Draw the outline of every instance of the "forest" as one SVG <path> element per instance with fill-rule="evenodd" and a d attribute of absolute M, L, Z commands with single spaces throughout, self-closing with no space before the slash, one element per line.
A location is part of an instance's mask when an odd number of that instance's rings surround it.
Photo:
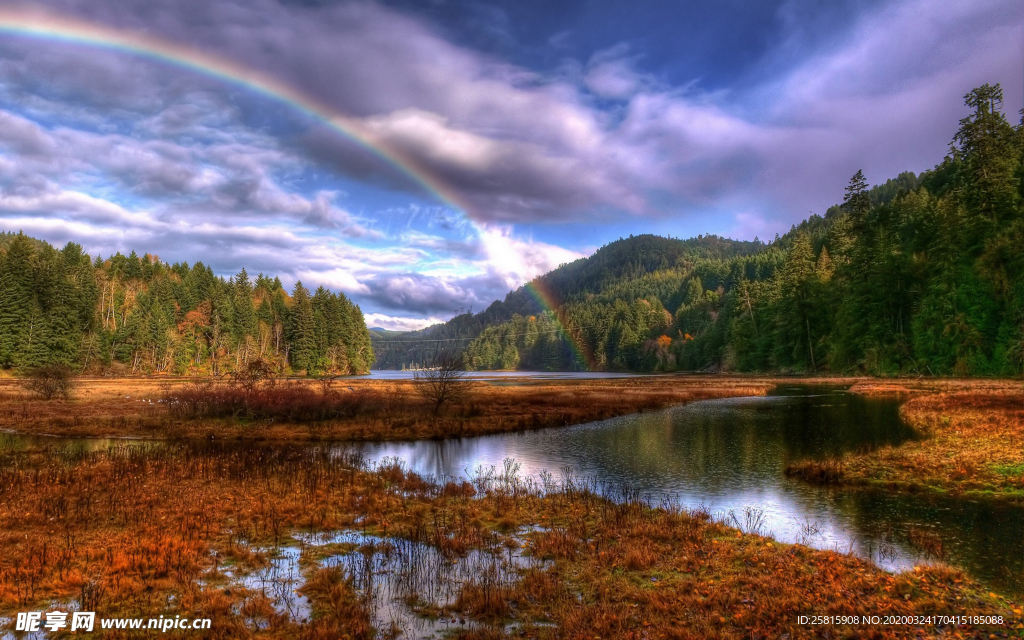
<path fill-rule="evenodd" d="M 279 279 L 260 274 L 253 281 L 244 269 L 229 280 L 216 276 L 208 265 L 183 263 L 167 264 L 148 254 L 91 258 L 74 242 L 58 250 L 47 243 L 19 233 L 0 233 L 0 368 L 18 373 L 46 365 L 64 365 L 79 373 L 132 374 L 225 375 L 260 359 L 280 373 L 316 375 L 366 373 L 375 358 L 361 310 L 342 294 L 335 294 L 321 287 L 313 293 L 297 282 L 289 296 Z"/>
<path fill-rule="evenodd" d="M 416 366 L 440 348 L 459 349 L 470 369 L 813 372 L 824 371 L 895 375 L 1019 376 L 1024 366 L 1024 165 L 1024 126 L 1011 125 L 1002 111 L 1002 92 L 999 84 L 979 86 L 964 97 L 971 114 L 961 120 L 948 154 L 936 167 L 919 175 L 909 172 L 870 188 L 860 170 L 849 181 L 841 204 L 807 219 L 770 243 L 729 241 L 712 235 L 684 241 L 647 235 L 619 240 L 580 260 L 550 272 L 477 315 L 464 314 L 445 324 L 411 334 L 374 335 L 382 367 Z M 544 306 L 528 292 L 540 289 L 556 304 Z"/>

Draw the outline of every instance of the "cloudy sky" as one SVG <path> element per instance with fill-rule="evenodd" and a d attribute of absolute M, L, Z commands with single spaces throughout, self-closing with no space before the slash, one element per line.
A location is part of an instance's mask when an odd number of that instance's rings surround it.
<path fill-rule="evenodd" d="M 478 311 L 527 280 L 625 235 L 651 232 L 679 237 L 710 233 L 745 239 L 768 239 L 839 200 L 850 175 L 862 168 L 870 182 L 882 182 L 903 170 L 924 171 L 940 161 L 965 110 L 961 96 L 980 83 L 1002 83 L 1014 122 L 1024 94 L 1024 4 L 1016 0 L 758 0 L 592 0 L 395 0 L 382 2 L 317 0 L 51 0 L 26 4 L 0 2 L 0 29 L 7 14 L 87 28 L 91 25 L 136 41 L 151 40 L 249 72 L 320 105 L 320 112 L 338 115 L 379 150 L 369 149 L 291 104 L 224 77 L 147 54 L 7 29 L 0 31 L 0 229 L 21 230 L 60 245 L 74 239 L 94 255 L 133 251 L 154 253 L 167 261 L 204 261 L 225 277 L 245 268 L 344 292 L 361 305 L 371 326 L 418 328 L 471 308 Z"/>

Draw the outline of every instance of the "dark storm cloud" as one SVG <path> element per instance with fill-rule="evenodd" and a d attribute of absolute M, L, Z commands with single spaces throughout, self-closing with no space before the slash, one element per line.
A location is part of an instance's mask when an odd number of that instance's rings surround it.
<path fill-rule="evenodd" d="M 939 162 L 964 110 L 960 96 L 983 82 L 1003 82 L 1011 114 L 1021 105 L 1021 44 L 1024 38 L 1024 6 L 1012 0 L 851 2 L 665 3 L 626 10 L 589 2 L 546 3 L 536 17 L 526 3 L 423 3 L 227 1 L 53 0 L 43 3 L 54 11 L 167 38 L 251 66 L 357 118 L 362 126 L 468 206 L 477 225 L 408 223 L 387 237 L 331 186 L 303 191 L 291 178 L 314 169 L 401 194 L 412 207 L 437 203 L 418 183 L 377 156 L 285 106 L 224 82 L 141 57 L 62 43 L 7 36 L 0 38 L 0 215 L 7 224 L 54 239 L 77 239 L 99 250 L 151 247 L 171 259 L 208 255 L 224 273 L 250 266 L 346 291 L 376 309 L 431 318 L 471 306 L 479 308 L 567 256 L 554 245 L 522 240 L 509 225 L 566 223 L 559 243 L 577 246 L 573 224 L 597 225 L 624 217 L 693 220 L 742 237 L 767 236 L 838 200 L 849 175 L 862 168 L 872 182 Z"/>
<path fill-rule="evenodd" d="M 459 309 L 481 311 L 493 301 L 504 297 L 509 290 L 505 277 L 495 273 L 465 277 L 447 277 L 431 276 L 408 272 L 376 277 L 363 281 L 370 292 L 357 298 L 372 304 L 374 308 L 422 316 L 453 316 Z"/>
<path fill-rule="evenodd" d="M 596 211 L 616 211 L 639 215 L 680 215 L 698 206 L 759 207 L 763 215 L 786 223 L 835 201 L 846 175 L 860 167 L 881 180 L 893 165 L 920 170 L 939 160 L 957 119 L 959 96 L 980 82 L 1001 80 L 1015 94 L 1022 15 L 1021 7 L 1009 0 L 970 3 L 942 2 L 841 3 L 830 10 L 811 10 L 799 1 L 772 4 L 770 25 L 747 66 L 763 70 L 758 80 L 708 95 L 671 86 L 640 70 L 668 65 L 657 41 L 641 41 L 649 50 L 619 44 L 595 50 L 576 80 L 514 64 L 493 54 L 459 46 L 468 24 L 435 26 L 417 16 L 418 10 L 395 11 L 369 2 L 285 4 L 264 0 L 241 2 L 187 0 L 156 9 L 141 0 L 101 3 L 67 0 L 51 6 L 104 23 L 145 30 L 233 58 L 280 77 L 346 113 L 357 115 L 381 138 L 460 194 L 478 219 L 508 223 L 590 219 Z M 311 153 L 356 176 L 387 175 L 377 164 L 319 138 L 309 144 Z M 511 7 L 483 11 L 481 7 L 474 24 L 509 36 L 505 48 L 519 41 Z M 724 35 L 729 28 L 700 8 L 664 8 L 663 21 L 694 19 Z M 575 12 L 551 14 L 552 25 L 576 15 L 581 22 L 593 21 L 592 7 L 580 5 Z M 741 16 L 732 29 L 751 34 L 754 18 L 728 7 L 721 14 Z M 247 183 L 241 179 L 225 197 L 245 202 Z M 622 103 L 611 111 L 593 100 L 594 96 Z M 697 37 L 693 49 L 698 56 L 712 45 Z M 832 34 L 834 40 L 822 41 L 817 32 Z M 902 144 L 895 155 L 892 134 Z"/>

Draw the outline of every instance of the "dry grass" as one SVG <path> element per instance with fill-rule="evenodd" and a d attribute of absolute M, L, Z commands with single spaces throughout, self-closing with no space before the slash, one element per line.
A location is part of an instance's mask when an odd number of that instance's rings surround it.
<path fill-rule="evenodd" d="M 945 380 L 946 381 L 869 383 L 856 385 L 853 390 L 864 393 L 898 393 L 909 400 L 900 408 L 903 419 L 922 435 L 922 439 L 866 453 L 851 453 L 834 462 L 837 474 L 822 474 L 819 462 L 810 461 L 792 466 L 788 472 L 812 481 L 859 485 L 867 484 L 907 490 L 931 490 L 983 495 L 1019 500 L 1024 498 L 1024 391 L 1020 382 Z"/>
<path fill-rule="evenodd" d="M 432 545 L 447 557 L 516 541 L 500 532 L 527 524 L 536 527 L 526 542 L 533 554 L 550 562 L 528 570 L 512 584 L 496 584 L 485 575 L 467 578 L 453 607 L 440 613 L 479 622 L 464 638 L 695 638 L 919 636 L 914 627 L 798 626 L 796 615 L 935 614 L 1012 616 L 1019 605 L 986 593 L 957 570 L 936 566 L 894 576 L 848 555 L 782 544 L 711 521 L 707 514 L 653 506 L 635 498 L 616 503 L 597 496 L 589 484 L 572 480 L 542 489 L 505 472 L 476 478 L 472 484 L 436 486 L 394 464 L 371 472 L 354 459 L 310 447 L 182 444 L 90 452 L 61 448 L 0 453 L 0 616 L 78 598 L 101 616 L 185 615 L 213 618 L 211 638 L 373 638 L 367 604 L 341 569 L 310 569 L 301 593 L 310 599 L 316 618 L 304 625 L 279 612 L 260 592 L 232 587 L 217 578 L 227 563 L 237 572 L 266 565 L 266 549 L 296 532 L 354 529 Z M 967 625 L 946 629 L 924 628 L 923 634 L 974 638 L 982 629 Z"/>
<path fill-rule="evenodd" d="M 229 383 L 174 379 L 79 379 L 77 395 L 70 401 L 44 401 L 32 397 L 11 381 L 0 381 L 0 430 L 78 437 L 123 436 L 169 438 L 203 438 L 281 440 L 401 440 L 464 436 L 571 425 L 712 398 L 765 394 L 774 384 L 766 378 L 654 377 L 595 380 L 532 381 L 527 378 L 495 384 L 473 381 L 466 397 L 434 414 L 432 406 L 417 393 L 413 381 L 338 380 L 330 386 L 307 380 L 281 381 L 252 395 Z"/>

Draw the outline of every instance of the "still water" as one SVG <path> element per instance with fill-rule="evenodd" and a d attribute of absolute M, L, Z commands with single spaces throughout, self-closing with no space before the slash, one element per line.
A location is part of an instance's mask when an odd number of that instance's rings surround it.
<path fill-rule="evenodd" d="M 782 387 L 770 396 L 704 401 L 660 412 L 632 415 L 572 427 L 440 441 L 362 444 L 357 447 L 371 462 L 396 456 L 419 474 L 441 477 L 471 477 L 479 467 L 501 467 L 509 457 L 519 464 L 522 474 L 536 477 L 543 473 L 589 478 L 605 488 L 624 487 L 649 495 L 652 500 L 671 499 L 691 508 L 703 508 L 731 523 L 778 539 L 858 554 L 886 568 L 900 570 L 939 559 L 962 567 L 995 587 L 1018 593 L 1024 588 L 1024 508 L 978 500 L 818 487 L 784 477 L 783 468 L 792 461 L 898 444 L 915 436 L 900 420 L 896 400 L 861 397 L 838 388 L 816 387 Z M 941 550 L 928 546 L 910 540 L 941 541 Z"/>
<path fill-rule="evenodd" d="M 401 458 L 409 469 L 426 476 L 467 478 L 490 465 L 500 469 L 508 458 L 520 464 L 520 475 L 586 478 L 611 494 L 623 487 L 647 495 L 652 501 L 671 500 L 693 509 L 704 509 L 735 526 L 783 541 L 853 553 L 894 571 L 940 560 L 960 567 L 997 590 L 1024 595 L 1024 507 L 987 500 L 813 486 L 783 475 L 788 462 L 899 444 L 916 436 L 900 419 L 896 399 L 864 397 L 825 386 L 784 386 L 767 396 L 704 401 L 663 411 L 631 415 L 570 427 L 438 441 L 344 444 L 337 448 L 358 451 L 372 463 L 391 457 Z M 130 441 L 103 439 L 75 440 L 0 434 L 0 447 L 51 446 L 55 440 L 91 451 Z M 135 441 L 141 446 L 160 446 L 152 441 Z M 273 446 L 243 443 L 229 446 Z"/>

